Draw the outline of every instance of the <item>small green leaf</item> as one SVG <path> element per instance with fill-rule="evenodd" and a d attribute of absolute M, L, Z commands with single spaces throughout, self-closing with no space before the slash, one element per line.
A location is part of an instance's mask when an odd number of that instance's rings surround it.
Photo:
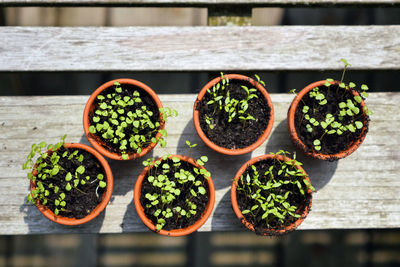
<path fill-rule="evenodd" d="M 206 156 L 202 156 L 200 157 L 201 161 L 206 162 L 208 161 L 208 157 Z"/>
<path fill-rule="evenodd" d="M 79 166 L 76 170 L 77 173 L 82 174 L 85 172 L 85 167 L 81 165 L 82 166 Z"/>
<path fill-rule="evenodd" d="M 139 128 L 140 124 L 140 122 L 138 121 L 133 121 L 133 123 L 132 123 L 135 128 Z"/>
<path fill-rule="evenodd" d="M 327 104 L 327 100 L 325 99 L 323 100 L 320 102 L 319 101 L 319 105 L 323 105 Z"/>
<path fill-rule="evenodd" d="M 363 92 L 361 93 L 364 98 L 368 98 L 369 96 L 369 94 L 365 92 Z"/>
<path fill-rule="evenodd" d="M 354 96 L 354 98 L 357 103 L 361 103 L 362 102 L 362 98 L 358 95 L 356 96 Z"/>
<path fill-rule="evenodd" d="M 204 187 L 199 187 L 198 190 L 199 193 L 203 195 L 207 192 L 206 191 Z"/>
<path fill-rule="evenodd" d="M 71 187 L 70 183 L 67 183 L 67 185 L 65 187 L 66 190 L 69 191 L 73 188 Z"/>
<path fill-rule="evenodd" d="M 355 125 L 357 129 L 359 129 L 363 128 L 363 123 L 360 121 L 355 121 Z"/>
<path fill-rule="evenodd" d="M 107 184 L 105 184 L 107 183 L 103 181 L 99 181 L 99 187 L 104 188 L 105 188 Z"/>
<path fill-rule="evenodd" d="M 197 193 L 192 189 L 191 188 L 190 193 L 195 197 L 197 197 Z"/>
<path fill-rule="evenodd" d="M 72 174 L 69 172 L 68 172 L 65 177 L 66 182 L 67 181 L 70 181 L 72 178 Z"/>

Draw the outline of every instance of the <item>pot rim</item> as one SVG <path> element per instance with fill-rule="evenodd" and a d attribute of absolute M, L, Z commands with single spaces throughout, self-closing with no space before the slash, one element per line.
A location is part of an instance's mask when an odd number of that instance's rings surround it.
<path fill-rule="evenodd" d="M 251 159 L 242 165 L 236 174 L 233 180 L 231 187 L 231 201 L 232 207 L 237 217 L 242 223 L 245 227 L 254 232 L 256 231 L 253 225 L 245 219 L 239 207 L 236 195 L 237 182 L 240 178 L 240 177 L 247 168 L 256 163 L 263 160 L 275 158 L 279 160 L 284 161 L 293 160 L 285 156 L 281 155 L 265 154 L 267 155 L 262 155 Z M 309 204 L 305 208 L 303 212 L 301 217 L 296 220 L 296 221 L 289 225 L 284 228 L 276 230 L 277 229 L 267 229 L 272 233 L 276 233 L 276 235 L 280 235 L 294 230 L 302 223 L 308 214 L 312 204 L 312 191 L 309 187 L 308 192 L 310 196 Z M 304 170 L 301 166 L 296 166 L 298 169 L 303 170 L 306 175 L 306 180 L 311 184 L 308 174 Z"/>
<path fill-rule="evenodd" d="M 145 215 L 144 209 L 140 202 L 141 191 L 142 183 L 148 172 L 149 168 L 147 165 L 142 171 L 139 176 L 136 182 L 134 189 L 134 201 L 135 207 L 139 217 L 146 226 L 151 230 L 159 234 L 166 236 L 184 236 L 190 234 L 195 231 L 199 229 L 208 219 L 213 211 L 215 200 L 215 190 L 212 178 L 206 179 L 208 184 L 209 190 L 209 199 L 206 208 L 200 218 L 193 224 L 185 228 L 180 229 L 166 230 L 162 229 L 158 231 L 156 227 L 152 221 Z M 205 169 L 203 166 L 198 165 L 196 161 L 192 158 L 186 156 L 178 155 L 172 155 L 168 158 L 177 157 L 184 161 L 188 162 L 198 168 Z M 162 160 L 162 158 L 152 161 Z"/>
<path fill-rule="evenodd" d="M 152 98 L 158 109 L 162 108 L 163 106 L 158 96 L 150 87 L 143 83 L 139 81 L 133 79 L 123 78 L 115 79 L 107 82 L 98 87 L 91 95 L 88 100 L 85 106 L 83 116 L 83 126 L 85 134 L 91 145 L 97 150 L 104 156 L 116 160 L 123 160 L 121 154 L 112 152 L 105 148 L 101 143 L 99 139 L 96 135 L 92 135 L 89 131 L 90 122 L 89 121 L 89 115 L 93 108 L 93 104 L 97 97 L 101 93 L 108 88 L 114 85 L 115 82 L 119 82 L 121 84 L 127 84 L 135 86 L 140 88 L 149 94 Z M 128 160 L 136 159 L 145 155 L 153 149 L 157 144 L 155 143 L 150 143 L 150 145 L 142 149 L 141 153 L 128 153 Z M 160 125 L 159 130 L 165 129 L 165 122 L 161 113 L 160 114 Z M 159 138 L 162 136 L 160 132 L 158 132 L 155 137 Z"/>
<path fill-rule="evenodd" d="M 272 129 L 274 121 L 274 110 L 273 106 L 272 101 L 266 89 L 259 83 L 253 79 L 249 77 L 243 75 L 237 74 L 225 74 L 224 77 L 228 77 L 230 81 L 231 80 L 242 80 L 250 83 L 263 94 L 270 108 L 270 118 L 267 127 L 264 131 L 262 135 L 260 135 L 257 141 L 247 147 L 238 149 L 230 149 L 218 146 L 214 143 L 206 136 L 201 128 L 199 118 L 199 111 L 197 110 L 197 106 L 204 96 L 208 89 L 213 87 L 212 86 L 220 82 L 222 78 L 220 77 L 215 78 L 207 83 L 201 90 L 198 95 L 194 104 L 193 113 L 193 120 L 196 131 L 199 136 L 204 143 L 213 150 L 223 154 L 230 155 L 240 155 L 248 153 L 254 150 L 262 144 L 268 137 Z"/>
<path fill-rule="evenodd" d="M 345 150 L 335 154 L 325 154 L 317 152 L 307 151 L 307 147 L 301 140 L 298 135 L 295 127 L 294 118 L 297 107 L 304 95 L 311 91 L 313 88 L 321 86 L 330 81 L 326 80 L 321 80 L 308 85 L 299 92 L 294 98 L 288 111 L 288 118 L 287 120 L 289 133 L 292 141 L 294 145 L 307 155 L 311 156 L 311 157 L 323 160 L 337 160 L 348 156 L 354 152 L 361 145 L 365 138 L 368 130 L 369 121 L 366 118 L 363 123 L 364 123 L 362 130 L 360 134 L 360 138 L 358 139 Z M 360 104 L 362 108 L 362 111 L 367 118 L 369 118 L 364 109 L 366 107 L 363 99 Z M 358 92 L 354 90 L 349 91 L 355 96 L 359 96 Z M 335 80 L 330 84 L 339 84 L 340 82 Z"/>
<path fill-rule="evenodd" d="M 100 214 L 106 207 L 110 200 L 113 190 L 113 177 L 111 169 L 108 164 L 104 157 L 98 152 L 94 149 L 86 145 L 78 143 L 64 143 L 65 148 L 76 148 L 84 150 L 90 153 L 97 158 L 103 168 L 105 172 L 105 176 L 107 183 L 106 191 L 103 195 L 102 200 L 96 207 L 92 212 L 83 218 L 79 219 L 72 218 L 56 215 L 48 208 L 37 201 L 36 205 L 39 211 L 47 218 L 54 222 L 59 224 L 72 226 L 86 223 L 92 220 Z M 30 184 L 30 191 L 34 190 L 36 187 L 35 183 L 31 179 Z"/>

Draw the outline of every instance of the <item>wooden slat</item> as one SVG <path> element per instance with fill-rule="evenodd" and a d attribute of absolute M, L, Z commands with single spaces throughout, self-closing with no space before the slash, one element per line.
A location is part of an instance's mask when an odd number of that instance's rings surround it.
<path fill-rule="evenodd" d="M 84 1 L 70 0 L 0 0 L 0 5 L 13 6 L 162 6 L 203 7 L 230 5 L 244 5 L 257 7 L 264 6 L 308 6 L 341 5 L 399 5 L 399 0 L 192 0 L 188 1 L 182 0 L 88 0 Z"/>
<path fill-rule="evenodd" d="M 28 192 L 28 181 L 21 167 L 32 144 L 45 140 L 49 143 L 58 141 L 64 133 L 68 134 L 67 141 L 88 143 L 83 133 L 82 124 L 82 115 L 87 96 L 47 96 L 43 97 L 0 97 L 0 234 L 55 233 L 110 233 L 148 231 L 136 214 L 133 203 L 133 188 L 137 177 L 142 169 L 141 160 L 125 162 L 109 161 L 115 177 L 115 188 L 111 202 L 104 213 L 94 221 L 79 227 L 64 227 L 51 222 L 39 213 L 35 206 L 24 205 L 24 198 Z M 400 93 L 373 93 L 368 100 L 369 106 L 374 112 L 371 118 L 370 130 L 363 144 L 356 152 L 345 159 L 332 163 L 313 160 L 299 153 L 298 157 L 304 162 L 304 167 L 311 177 L 312 183 L 319 190 L 315 193 L 311 212 L 300 228 L 306 229 L 359 228 L 400 228 L 400 222 L 400 167 L 400 114 L 397 107 L 400 102 Z M 168 139 L 167 149 L 157 147 L 151 155 L 160 156 L 166 153 L 186 153 L 185 140 L 200 144 L 192 152 L 192 156 L 207 155 L 211 160 L 206 166 L 211 172 L 216 188 L 216 203 L 213 215 L 199 231 L 218 231 L 239 230 L 243 228 L 231 209 L 229 193 L 232 178 L 241 165 L 250 158 L 281 149 L 294 150 L 288 135 L 285 121 L 288 108 L 293 97 L 287 94 L 273 94 L 272 98 L 276 114 L 272 134 L 265 143 L 251 154 L 237 157 L 224 156 L 206 148 L 195 132 L 191 116 L 195 95 L 160 95 L 163 104 L 178 110 L 179 116 L 167 123 Z"/>
<path fill-rule="evenodd" d="M 339 58 L 345 58 L 352 63 L 352 69 L 366 70 L 371 69 L 400 69 L 400 26 L 395 26 L 287 26 L 265 27 L 113 27 L 109 28 L 81 27 L 0 27 L 0 71 L 185 71 L 284 70 L 340 70 L 344 67 Z"/>

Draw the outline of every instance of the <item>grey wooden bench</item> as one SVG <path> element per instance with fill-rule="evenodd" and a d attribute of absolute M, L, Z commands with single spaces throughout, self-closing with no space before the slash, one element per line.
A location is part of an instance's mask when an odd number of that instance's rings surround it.
<path fill-rule="evenodd" d="M 341 56 L 351 62 L 353 70 L 400 70 L 400 26 L 310 26 L 224 27 L 197 27 L 0 27 L 0 72 L 75 71 L 259 71 L 342 70 Z M 94 221 L 78 227 L 68 227 L 57 225 L 44 218 L 34 206 L 23 204 L 28 190 L 28 180 L 21 168 L 32 143 L 41 141 L 56 142 L 67 132 L 69 142 L 88 143 L 82 130 L 82 115 L 87 96 L 33 96 L 29 97 L 0 97 L 0 234 L 69 233 L 111 233 L 148 231 L 138 218 L 133 205 L 133 188 L 137 176 L 142 169 L 141 160 L 125 162 L 110 161 L 115 177 L 115 187 L 112 199 L 106 210 Z M 317 190 L 314 196 L 312 211 L 299 229 L 388 228 L 400 228 L 400 151 L 400 115 L 398 111 L 400 93 L 372 93 L 368 102 L 374 113 L 371 118 L 370 130 L 364 143 L 354 154 L 338 162 L 322 162 L 300 156 Z M 288 108 L 293 96 L 288 94 L 271 94 L 276 113 L 273 131 L 267 141 L 251 154 L 235 157 L 220 155 L 205 147 L 194 130 L 191 116 L 195 95 L 191 94 L 160 95 L 164 105 L 176 108 L 180 115 L 167 123 L 168 145 L 166 149 L 156 148 L 151 155 L 158 156 L 168 153 L 186 153 L 185 140 L 200 144 L 192 156 L 208 155 L 210 159 L 209 167 L 217 190 L 214 214 L 199 231 L 227 231 L 244 229 L 231 210 L 229 192 L 232 178 L 240 166 L 252 157 L 281 149 L 294 150 L 288 135 L 285 121 Z M 281 0 L 265 1 L 249 0 L 245 1 L 201 0 L 187 2 L 178 0 L 162 1 L 97 0 L 91 1 L 53 0 L 0 0 L 0 6 L 195 6 L 209 7 L 216 13 L 227 5 L 248 9 L 255 6 L 330 5 L 399 5 L 399 0 L 343 0 L 289 1 Z"/>

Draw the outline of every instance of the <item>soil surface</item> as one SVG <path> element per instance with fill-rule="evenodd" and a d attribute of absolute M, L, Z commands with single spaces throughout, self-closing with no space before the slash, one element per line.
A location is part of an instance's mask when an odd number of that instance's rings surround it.
<path fill-rule="evenodd" d="M 113 93 L 122 97 L 127 96 L 132 97 L 133 91 L 138 91 L 140 95 L 142 102 L 138 103 L 135 103 L 131 106 L 128 105 L 122 109 L 124 109 L 124 114 L 126 114 L 130 111 L 134 113 L 137 109 L 141 109 L 141 106 L 145 105 L 149 111 L 153 112 L 151 119 L 153 123 L 160 122 L 160 114 L 157 106 L 152 97 L 145 91 L 139 87 L 133 85 L 127 84 L 121 84 L 122 92 L 120 93 L 115 92 L 115 85 L 111 86 L 98 95 L 101 95 L 107 98 L 101 101 L 111 104 L 110 103 L 112 99 L 108 99 L 105 95 Z M 105 139 L 100 135 L 95 134 L 91 134 L 95 139 L 100 141 L 107 150 L 111 152 L 120 154 L 119 144 L 114 144 L 110 139 Z M 148 127 L 137 133 L 146 137 L 149 142 L 142 147 L 142 149 L 150 145 L 151 138 L 155 137 L 158 131 L 151 132 L 152 129 Z M 97 99 L 93 102 L 94 108 L 92 112 L 90 112 L 89 117 L 90 125 L 97 125 L 93 122 L 94 112 L 99 106 L 100 101 L 96 98 Z M 132 134 L 133 125 L 128 125 L 130 126 L 126 127 L 124 132 L 128 137 L 131 132 Z M 127 146 L 126 153 L 136 153 L 136 151 L 128 145 Z M 107 118 L 99 115 L 100 119 L 99 123 L 103 123 Z M 113 124 L 108 121 L 108 122 L 111 126 Z"/>
<path fill-rule="evenodd" d="M 175 181 L 181 191 L 180 195 L 171 203 L 164 206 L 162 210 L 169 208 L 173 211 L 173 208 L 179 206 L 188 211 L 187 205 L 184 200 L 188 199 L 197 206 L 196 214 L 188 218 L 185 216 L 181 216 L 174 212 L 171 218 L 166 219 L 166 223 L 162 229 L 167 230 L 181 229 L 192 225 L 201 218 L 206 208 L 209 198 L 209 188 L 205 177 L 200 174 L 197 177 L 193 170 L 194 166 L 187 162 L 181 160 L 181 166 L 179 167 L 192 173 L 196 178 L 196 180 L 202 181 L 202 185 L 206 190 L 206 194 L 202 195 L 197 193 L 197 197 L 193 197 L 189 190 L 195 187 L 190 181 L 180 185 L 174 175 L 176 173 L 173 171 L 166 173 L 170 181 Z M 140 198 L 140 202 L 144 209 L 146 215 L 156 226 L 157 222 L 157 218 L 153 214 L 159 207 L 146 208 L 146 204 L 150 204 L 149 200 L 145 198 L 146 193 L 155 194 L 153 193 L 161 194 L 161 189 L 153 186 L 148 180 L 146 176 L 143 180 Z M 163 174 L 162 168 L 157 168 L 156 172 L 152 171 L 152 175 L 156 177 L 160 174 Z M 174 163 L 170 158 L 165 161 L 163 160 L 160 166 L 164 163 L 168 163 L 171 167 Z"/>
<path fill-rule="evenodd" d="M 74 176 L 75 170 L 81 165 L 85 167 L 85 171 L 82 176 L 83 180 L 87 176 L 91 177 L 89 181 L 87 181 L 85 185 L 79 184 L 77 188 L 80 190 L 78 190 L 73 187 L 73 178 L 69 182 L 73 188 L 69 191 L 64 190 L 66 196 L 64 200 L 66 201 L 65 211 L 60 211 L 59 215 L 66 217 L 80 219 L 85 217 L 95 209 L 101 201 L 106 188 L 97 188 L 98 198 L 96 194 L 96 190 L 98 185 L 98 181 L 90 183 L 95 180 L 98 174 L 103 174 L 104 178 L 103 181 L 107 181 L 104 170 L 97 158 L 90 153 L 84 150 L 73 148 L 67 148 L 61 147 L 57 153 L 61 157 L 58 164 L 66 171 L 60 170 L 59 173 L 51 178 L 47 178 L 43 183 L 45 189 L 49 190 L 50 194 L 48 197 L 47 207 L 54 212 L 57 207 L 55 206 L 54 201 L 58 198 L 58 194 L 53 194 L 54 191 L 47 186 L 51 183 L 60 188 L 64 189 L 68 182 L 64 178 L 69 171 Z M 70 160 L 61 156 L 67 149 L 71 153 L 76 150 L 85 157 L 82 163 L 74 158 Z"/>
<path fill-rule="evenodd" d="M 368 127 L 369 117 L 363 112 L 360 104 L 354 101 L 354 97 L 350 91 L 339 87 L 338 85 L 331 85 L 329 88 L 325 86 L 320 86 L 319 91 L 323 93 L 328 102 L 324 105 L 319 105 L 315 98 L 310 98 L 309 93 L 306 94 L 299 103 L 295 113 L 295 119 L 294 123 L 297 134 L 302 142 L 306 145 L 306 152 L 315 152 L 325 154 L 336 154 L 346 150 L 361 138 L 362 128 L 358 129 L 354 132 L 346 131 L 341 135 L 333 134 L 324 134 L 324 130 L 321 126 L 313 127 L 312 133 L 307 132 L 306 126 L 309 122 L 304 118 L 303 107 L 306 105 L 310 107 L 309 115 L 319 121 L 324 121 L 328 113 L 332 114 L 335 118 L 335 120 L 345 125 L 352 124 L 356 121 L 360 121 L 367 126 L 366 131 L 362 134 L 365 135 L 368 131 Z M 344 116 L 342 121 L 338 120 L 338 116 L 340 112 L 339 103 L 348 101 L 346 99 L 351 99 L 360 110 L 359 114 L 352 117 L 348 116 Z M 313 143 L 315 139 L 319 139 L 323 136 L 321 143 L 321 150 L 315 151 Z"/>
<path fill-rule="evenodd" d="M 277 235 L 277 232 L 273 231 L 285 228 L 296 221 L 299 218 L 295 218 L 289 215 L 284 219 L 285 221 L 283 225 L 276 217 L 269 217 L 268 226 L 266 220 L 262 219 L 263 211 L 260 207 L 259 213 L 255 212 L 254 217 L 249 213 L 243 215 L 249 223 L 253 224 L 256 234 L 261 235 Z M 283 184 L 272 191 L 270 190 L 266 191 L 261 189 L 261 195 L 267 198 L 271 192 L 284 196 L 287 191 L 293 192 L 289 194 L 289 195 L 286 201 L 292 206 L 298 207 L 297 214 L 302 214 L 308 205 L 312 196 L 305 189 L 305 195 L 301 194 L 297 185 L 289 183 L 287 184 Z M 269 170 L 270 166 L 274 166 L 273 171 L 273 175 L 276 181 L 280 180 L 284 181 L 289 180 L 291 181 L 300 180 L 296 177 L 286 177 L 277 174 L 280 169 L 280 165 L 279 160 L 267 159 L 258 162 L 254 164 L 257 170 L 260 175 L 259 180 L 265 186 L 270 179 L 270 175 L 262 175 Z M 260 203 L 248 196 L 241 190 L 237 190 L 236 193 L 238 205 L 240 210 L 250 210 L 255 204 L 259 205 Z M 252 178 L 254 175 L 254 169 L 253 171 L 250 165 L 244 172 L 242 176 L 245 177 L 249 174 Z M 243 187 L 242 179 L 239 179 L 238 184 L 238 188 Z M 255 185 L 253 185 L 254 193 L 259 188 Z M 244 182 L 246 187 L 248 185 L 243 178 Z M 302 183 L 304 189 L 306 188 L 303 181 Z"/>
<path fill-rule="evenodd" d="M 248 120 L 244 123 L 238 117 L 240 116 L 235 116 L 231 122 L 228 122 L 228 114 L 223 110 L 215 109 L 213 104 L 207 104 L 208 101 L 212 100 L 212 96 L 208 93 L 205 94 L 201 101 L 198 102 L 196 108 L 199 112 L 199 118 L 201 129 L 210 141 L 221 147 L 229 149 L 238 149 L 247 147 L 256 142 L 266 129 L 270 119 L 270 108 L 267 101 L 261 92 L 257 90 L 256 94 L 259 98 L 252 98 L 248 103 L 248 108 L 246 112 L 255 118 L 255 120 Z M 250 89 L 255 87 L 247 81 L 237 80 L 230 80 L 229 85 L 225 90 L 230 91 L 230 98 L 233 98 L 239 101 L 248 97 L 246 91 L 241 88 L 242 85 L 246 86 Z M 213 118 L 214 129 L 210 129 L 206 122 L 206 116 Z M 226 95 L 221 99 L 223 104 L 227 96 Z"/>

